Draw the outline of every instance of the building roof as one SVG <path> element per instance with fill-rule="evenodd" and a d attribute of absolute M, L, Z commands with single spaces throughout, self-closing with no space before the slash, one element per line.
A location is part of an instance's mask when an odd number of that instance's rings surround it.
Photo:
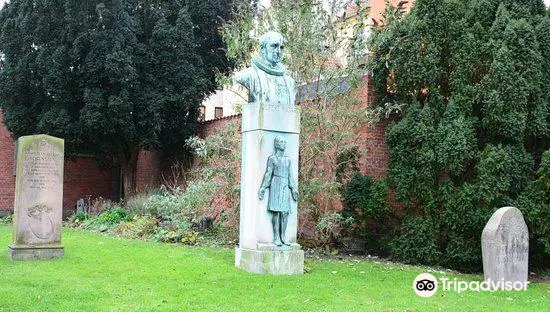
<path fill-rule="evenodd" d="M 369 9 L 368 13 L 371 21 L 375 21 L 378 22 L 382 20 L 385 9 L 388 2 L 394 6 L 398 6 L 409 12 L 415 0 L 347 0 L 349 4 L 343 17 L 344 19 L 351 18 L 356 15 L 360 8 L 367 6 Z"/>

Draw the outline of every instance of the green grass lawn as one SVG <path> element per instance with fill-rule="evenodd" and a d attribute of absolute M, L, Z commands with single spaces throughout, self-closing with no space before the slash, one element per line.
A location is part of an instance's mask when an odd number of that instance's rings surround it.
<path fill-rule="evenodd" d="M 0 311 L 249 311 L 470 311 L 550 311 L 550 284 L 531 284 L 527 292 L 440 292 L 430 298 L 420 298 L 412 291 L 412 282 L 419 273 L 427 272 L 427 268 L 353 260 L 305 260 L 310 273 L 299 276 L 275 276 L 250 274 L 234 267 L 234 251 L 230 249 L 191 247 L 116 238 L 81 230 L 64 229 L 63 244 L 65 248 L 65 258 L 56 260 L 16 262 L 7 260 L 7 247 L 11 242 L 11 228 L 0 225 L 0 293 Z M 481 280 L 481 276 L 469 275 L 448 275 L 466 280 Z M 443 275 L 435 272 L 436 278 Z"/>

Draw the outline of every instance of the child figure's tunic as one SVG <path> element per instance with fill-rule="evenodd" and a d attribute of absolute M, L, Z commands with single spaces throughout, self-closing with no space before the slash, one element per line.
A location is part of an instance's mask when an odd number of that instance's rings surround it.
<path fill-rule="evenodd" d="M 269 188 L 269 198 L 267 207 L 268 211 L 277 212 L 289 213 L 290 211 L 291 190 L 294 186 L 290 173 L 291 168 L 290 167 L 291 162 L 289 157 L 284 156 L 280 157 L 276 155 L 271 155 L 268 159 L 267 169 L 263 180 L 262 187 Z"/>

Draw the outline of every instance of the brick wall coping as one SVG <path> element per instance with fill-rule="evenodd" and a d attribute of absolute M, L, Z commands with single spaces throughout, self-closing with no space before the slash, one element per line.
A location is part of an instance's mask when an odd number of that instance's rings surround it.
<path fill-rule="evenodd" d="M 240 113 L 232 115 L 226 116 L 225 116 L 218 118 L 211 119 L 206 121 L 199 122 L 199 124 L 205 124 L 216 121 L 223 120 L 227 119 L 240 118 L 242 114 Z"/>

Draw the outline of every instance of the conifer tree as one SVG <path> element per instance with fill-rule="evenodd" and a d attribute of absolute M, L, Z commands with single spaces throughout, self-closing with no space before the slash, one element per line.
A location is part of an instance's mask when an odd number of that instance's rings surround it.
<path fill-rule="evenodd" d="M 205 96 L 214 91 L 216 74 L 230 72 L 231 66 L 223 51 L 224 45 L 217 31 L 222 18 L 229 19 L 231 2 L 224 0 L 201 1 L 197 0 L 105 0 L 81 1 L 59 0 L 12 0 L 0 11 L 0 49 L 5 55 L 5 66 L 0 72 L 0 107 L 4 113 L 4 122 L 15 137 L 36 133 L 45 133 L 64 138 L 69 152 L 93 152 L 104 160 L 112 160 L 122 167 L 125 195 L 131 195 L 135 189 L 135 172 L 138 151 L 142 149 L 157 148 L 169 153 L 182 153 L 184 141 L 195 132 L 199 106 Z"/>
<path fill-rule="evenodd" d="M 403 109 L 389 111 L 390 125 L 387 131 L 387 142 L 390 151 L 389 180 L 397 200 L 405 207 L 397 233 L 391 244 L 395 256 L 413 262 L 440 264 L 466 270 L 481 269 L 480 234 L 491 214 L 500 207 L 517 204 L 527 217 L 535 243 L 532 250 L 542 260 L 541 253 L 550 254 L 550 249 L 539 248 L 544 232 L 534 225 L 549 221 L 547 213 L 532 213 L 528 210 L 536 206 L 550 211 L 548 197 L 527 195 L 540 193 L 534 191 L 543 152 L 550 148 L 550 89 L 548 85 L 550 22 L 542 0 L 506 1 L 488 0 L 462 1 L 417 0 L 407 16 L 390 7 L 386 13 L 386 27 L 377 31 L 371 43 L 374 53 L 372 64 L 379 107 Z"/>

